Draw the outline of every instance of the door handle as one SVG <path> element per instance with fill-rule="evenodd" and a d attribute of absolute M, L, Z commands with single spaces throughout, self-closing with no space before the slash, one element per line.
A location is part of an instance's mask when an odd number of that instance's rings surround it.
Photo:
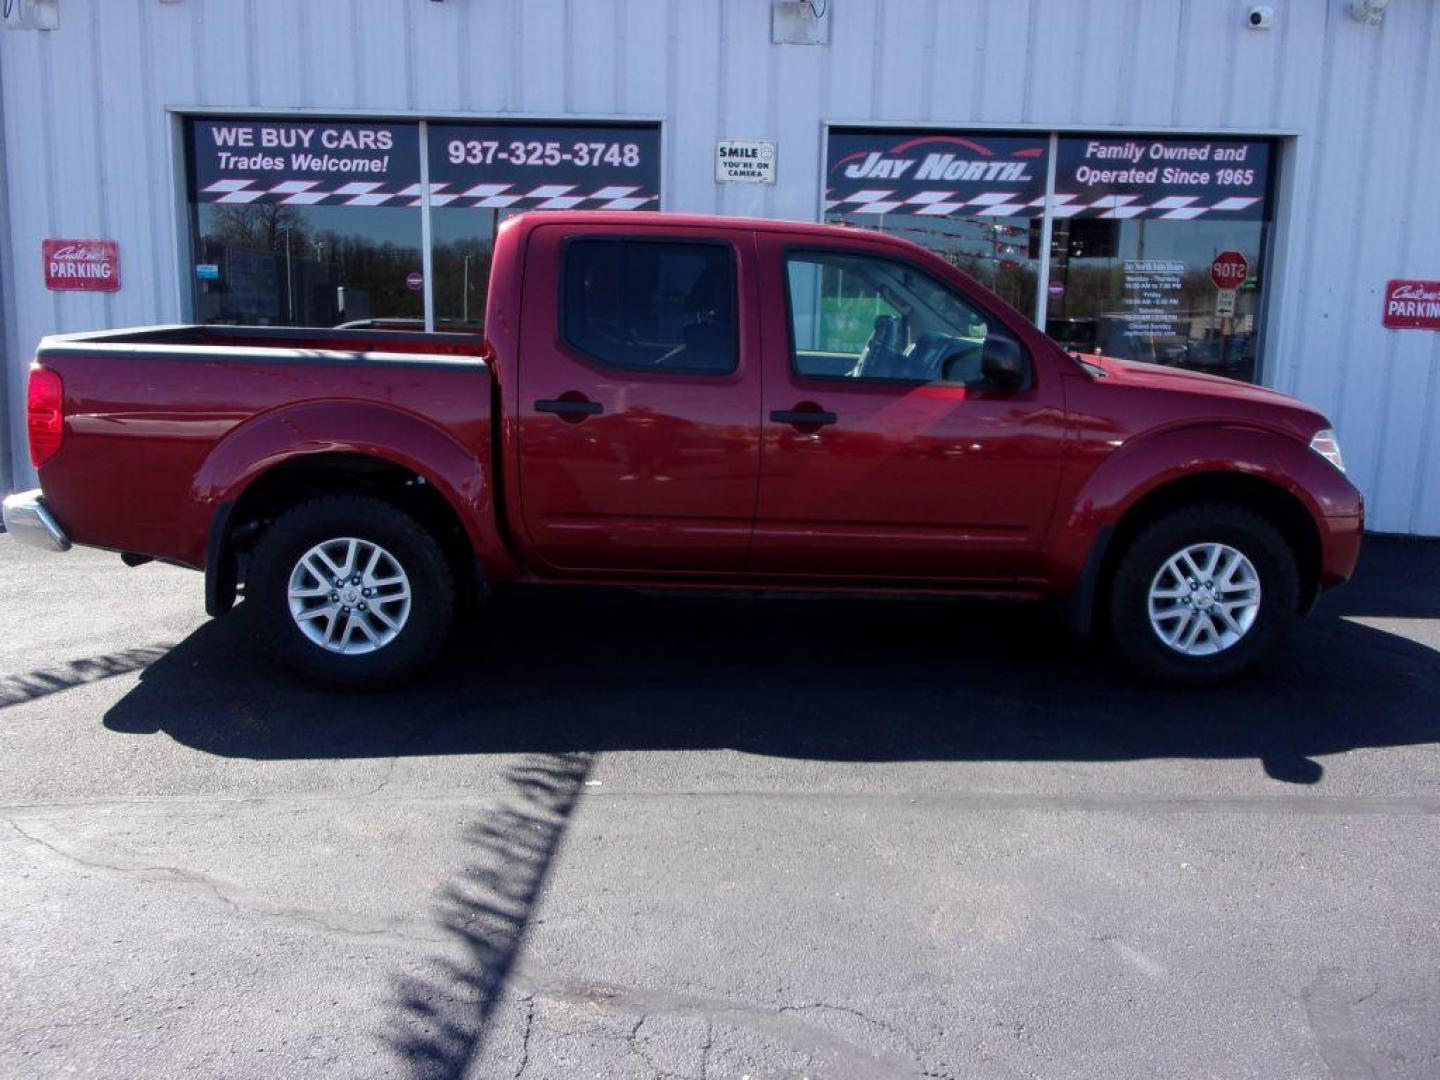
<path fill-rule="evenodd" d="M 770 416 L 771 422 L 790 424 L 800 427 L 817 427 L 834 424 L 838 421 L 837 415 L 831 412 L 814 408 L 810 409 L 777 410 L 772 412 Z"/>
<path fill-rule="evenodd" d="M 604 413 L 603 403 L 586 400 L 575 400 L 563 399 L 542 399 L 535 402 L 536 412 L 557 414 L 563 417 L 573 416 L 580 417 Z"/>

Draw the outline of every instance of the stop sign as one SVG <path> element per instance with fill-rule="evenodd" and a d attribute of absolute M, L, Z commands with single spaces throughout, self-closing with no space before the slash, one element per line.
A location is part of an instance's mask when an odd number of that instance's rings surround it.
<path fill-rule="evenodd" d="M 1220 252 L 1213 260 L 1210 269 L 1210 278 L 1218 289 L 1235 289 L 1240 287 L 1248 275 L 1248 263 L 1244 255 L 1235 251 L 1228 250 Z"/>

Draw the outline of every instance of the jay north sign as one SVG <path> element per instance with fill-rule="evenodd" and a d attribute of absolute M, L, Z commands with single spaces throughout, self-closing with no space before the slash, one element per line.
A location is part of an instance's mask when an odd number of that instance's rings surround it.
<path fill-rule="evenodd" d="M 1031 217 L 1043 214 L 1049 141 L 1044 135 L 998 136 L 981 133 L 908 133 L 835 129 L 829 137 L 826 209 L 843 213 Z M 1270 144 L 1263 141 L 1184 139 L 1109 139 L 1067 136 L 1058 140 L 1054 210 L 1055 217 L 1191 219 L 1207 215 L 1242 220 L 1262 220 L 1269 177 Z"/>
<path fill-rule="evenodd" d="M 961 212 L 966 216 L 1038 216 L 1043 209 L 1048 141 L 1046 136 L 1002 136 L 860 131 L 837 129 L 830 132 L 828 148 L 826 209 L 845 213 L 943 215 Z"/>

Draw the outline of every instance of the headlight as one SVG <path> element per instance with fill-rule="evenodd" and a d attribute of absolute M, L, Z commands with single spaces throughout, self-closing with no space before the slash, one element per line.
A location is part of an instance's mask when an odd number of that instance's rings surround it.
<path fill-rule="evenodd" d="M 1332 429 L 1322 429 L 1314 434 L 1309 444 L 1311 449 L 1327 460 L 1343 473 L 1345 469 L 1340 448 Z"/>

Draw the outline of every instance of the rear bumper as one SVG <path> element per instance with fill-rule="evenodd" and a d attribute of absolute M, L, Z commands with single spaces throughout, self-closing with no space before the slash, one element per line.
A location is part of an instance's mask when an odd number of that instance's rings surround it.
<path fill-rule="evenodd" d="M 3 518 L 6 529 L 16 540 L 30 546 L 57 553 L 68 551 L 72 545 L 70 539 L 46 507 L 40 489 L 33 489 L 28 491 L 14 493 L 3 500 Z"/>

